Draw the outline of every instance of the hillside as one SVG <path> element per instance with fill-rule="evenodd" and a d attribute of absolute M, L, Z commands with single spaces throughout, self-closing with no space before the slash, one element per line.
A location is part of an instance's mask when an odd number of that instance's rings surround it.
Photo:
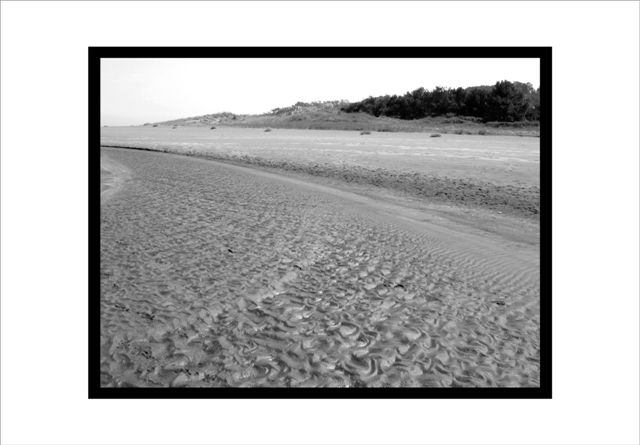
<path fill-rule="evenodd" d="M 297 103 L 289 107 L 277 108 L 267 113 L 256 115 L 242 115 L 225 112 L 190 117 L 155 123 L 148 123 L 143 125 L 200 127 L 207 126 L 225 126 L 255 128 L 320 129 L 363 131 L 418 132 L 441 133 L 539 136 L 539 127 L 538 123 L 518 122 L 494 122 L 482 123 L 480 119 L 471 117 L 449 116 L 429 117 L 411 120 L 382 116 L 377 117 L 364 112 L 346 112 L 341 109 L 350 104 L 346 101 L 325 101 L 327 102 Z"/>

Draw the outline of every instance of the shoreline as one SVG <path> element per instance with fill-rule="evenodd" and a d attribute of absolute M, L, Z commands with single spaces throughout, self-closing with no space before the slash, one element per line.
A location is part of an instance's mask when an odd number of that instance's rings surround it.
<path fill-rule="evenodd" d="M 363 187 L 372 187 L 382 192 L 388 191 L 399 194 L 404 198 L 409 198 L 426 200 L 434 204 L 453 205 L 469 211 L 483 210 L 501 215 L 509 215 L 535 222 L 539 221 L 539 186 L 500 185 L 466 178 L 439 177 L 416 173 L 398 172 L 381 168 L 372 168 L 324 163 L 308 163 L 268 159 L 255 156 L 196 151 L 196 150 L 155 147 L 151 148 L 138 145 L 109 143 L 100 145 L 104 147 L 159 152 L 206 159 L 289 174 L 294 174 L 334 181 L 350 186 Z"/>

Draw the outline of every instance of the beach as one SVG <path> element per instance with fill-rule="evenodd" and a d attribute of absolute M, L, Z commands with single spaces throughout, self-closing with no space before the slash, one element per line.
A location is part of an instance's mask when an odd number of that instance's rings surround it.
<path fill-rule="evenodd" d="M 520 236 L 504 237 L 440 213 L 328 182 L 190 156 L 127 149 L 101 148 L 102 160 L 131 176 L 107 201 L 103 201 L 101 215 L 101 385 L 106 386 L 447 386 L 539 386 L 539 252 L 534 229 Z"/>

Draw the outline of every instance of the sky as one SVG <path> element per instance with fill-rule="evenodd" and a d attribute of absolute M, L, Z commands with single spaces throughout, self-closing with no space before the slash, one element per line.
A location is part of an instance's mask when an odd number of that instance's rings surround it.
<path fill-rule="evenodd" d="M 227 111 L 239 114 L 258 114 L 299 102 L 334 100 L 358 101 L 370 96 L 401 94 L 423 87 L 430 90 L 438 86 L 454 88 L 493 84 L 501 80 L 528 82 L 539 88 L 539 59 L 258 59 L 218 59 L 101 59 L 101 125 L 133 125 Z"/>

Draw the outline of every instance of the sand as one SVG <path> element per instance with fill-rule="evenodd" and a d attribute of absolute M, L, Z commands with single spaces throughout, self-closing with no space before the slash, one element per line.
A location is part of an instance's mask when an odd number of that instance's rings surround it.
<path fill-rule="evenodd" d="M 101 156 L 101 203 L 107 202 L 111 197 L 117 193 L 124 184 L 130 177 L 130 173 L 128 169 L 122 165 L 114 161 L 110 158 L 106 156 Z"/>
<path fill-rule="evenodd" d="M 539 386 L 539 256 L 536 244 L 516 242 L 429 217 L 424 212 L 332 187 L 254 169 L 178 155 L 119 149 L 102 149 L 103 158 L 131 176 L 101 207 L 101 385 L 106 386 L 422 386 Z"/>
<path fill-rule="evenodd" d="M 219 128 L 214 131 L 200 128 L 185 128 L 135 127 L 113 128 L 102 128 L 102 145 L 136 147 L 201 155 L 219 160 L 333 179 L 343 182 L 376 187 L 433 202 L 449 203 L 470 208 L 478 208 L 536 219 L 540 212 L 539 163 L 539 139 L 528 137 L 461 135 L 443 135 L 439 138 L 429 138 L 425 133 L 373 133 L 369 135 L 346 131 L 275 130 L 266 136 L 262 129 Z"/>

